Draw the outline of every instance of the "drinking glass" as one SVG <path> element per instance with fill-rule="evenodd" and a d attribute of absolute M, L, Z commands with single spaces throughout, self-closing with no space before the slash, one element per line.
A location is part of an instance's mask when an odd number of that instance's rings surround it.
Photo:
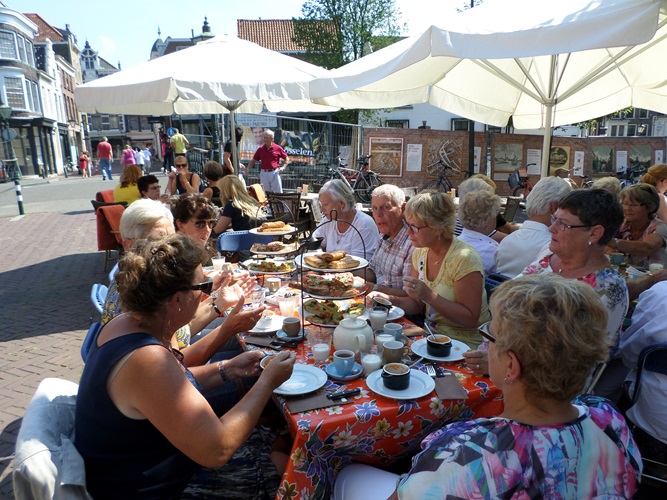
<path fill-rule="evenodd" d="M 281 316 L 286 317 L 290 317 L 294 315 L 295 301 L 294 297 L 280 297 L 278 301 Z"/>
<path fill-rule="evenodd" d="M 376 307 L 371 310 L 369 315 L 371 327 L 374 330 L 382 329 L 387 321 L 387 310 L 383 308 Z"/>
<path fill-rule="evenodd" d="M 311 351 L 316 365 L 320 365 L 329 360 L 333 333 L 328 329 L 322 329 L 318 330 L 310 329 L 307 333 L 307 344 Z"/>
<path fill-rule="evenodd" d="M 263 304 L 265 296 L 265 290 L 258 285 L 254 289 L 250 297 L 250 299 L 252 304 L 252 308 L 255 309 L 259 307 Z"/>
<path fill-rule="evenodd" d="M 223 257 L 219 257 L 221 258 L 212 258 L 212 264 L 215 271 L 222 271 L 222 269 L 226 259 Z"/>

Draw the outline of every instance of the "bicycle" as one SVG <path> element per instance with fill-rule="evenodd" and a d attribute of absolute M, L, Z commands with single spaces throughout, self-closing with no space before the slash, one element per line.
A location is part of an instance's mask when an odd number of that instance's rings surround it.
<path fill-rule="evenodd" d="M 533 186 L 529 179 L 527 172 L 527 168 L 537 164 L 531 163 L 526 165 L 526 167 L 520 167 L 508 176 L 508 183 L 513 191 L 513 197 L 521 197 L 525 198 L 533 188 Z"/>
<path fill-rule="evenodd" d="M 441 167 L 438 179 L 436 179 L 429 181 L 424 185 L 423 189 L 434 189 L 443 192 L 450 192 L 454 187 L 448 176 L 448 171 L 451 171 L 456 174 L 460 174 L 460 169 L 451 166 L 447 164 L 441 159 L 439 160 L 427 166 L 427 172 L 434 167 L 440 165 Z"/>
<path fill-rule="evenodd" d="M 349 188 L 353 190 L 355 195 L 360 202 L 368 204 L 371 200 L 371 195 L 374 189 L 382 184 L 382 182 L 377 174 L 369 169 L 369 159 L 371 154 L 358 158 L 357 163 L 360 165 L 358 169 L 348 168 L 348 164 L 343 162 L 340 155 L 336 158 L 335 166 L 327 165 L 328 171 L 315 183 L 321 186 L 329 180 L 337 178 L 343 181 Z"/>

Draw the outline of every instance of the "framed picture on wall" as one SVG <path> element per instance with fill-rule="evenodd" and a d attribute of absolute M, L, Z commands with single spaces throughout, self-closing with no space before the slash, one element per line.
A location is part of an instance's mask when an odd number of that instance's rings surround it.
<path fill-rule="evenodd" d="M 593 175 L 611 175 L 614 171 L 614 160 L 615 156 L 614 147 L 610 146 L 592 146 L 593 153 L 592 166 L 592 171 Z"/>
<path fill-rule="evenodd" d="M 446 140 L 431 140 L 427 142 L 426 163 L 426 173 L 428 178 L 438 178 L 444 168 L 439 162 L 439 160 L 453 168 L 461 170 L 463 149 L 463 145 L 461 141 L 448 139 Z"/>
<path fill-rule="evenodd" d="M 555 146 L 550 148 L 549 164 L 550 172 L 553 172 L 559 168 L 569 170 L 570 166 L 570 147 L 566 146 Z"/>
<path fill-rule="evenodd" d="M 651 147 L 647 145 L 636 146 L 632 145 L 629 150 L 628 167 L 634 170 L 641 171 L 646 171 L 651 165 Z"/>
<path fill-rule="evenodd" d="M 523 148 L 522 144 L 502 143 L 495 144 L 494 157 L 494 168 L 495 172 L 512 172 L 517 168 L 523 166 Z"/>
<path fill-rule="evenodd" d="M 403 138 L 392 138 L 370 137 L 369 151 L 371 155 L 370 162 L 370 168 L 382 177 L 402 177 Z"/>

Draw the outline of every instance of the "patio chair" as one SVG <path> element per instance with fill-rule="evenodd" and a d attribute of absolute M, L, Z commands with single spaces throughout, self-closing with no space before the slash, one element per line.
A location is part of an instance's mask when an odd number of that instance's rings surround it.
<path fill-rule="evenodd" d="M 112 189 L 110 190 L 106 190 L 100 191 L 96 193 L 96 201 L 108 203 L 113 203 L 114 201 L 114 190 Z"/>
<path fill-rule="evenodd" d="M 24 415 L 17 439 L 12 476 L 14 497 L 22 498 L 91 499 L 86 490 L 85 468 L 83 459 L 74 445 L 74 431 L 75 411 L 78 385 L 70 381 L 56 378 L 47 378 L 41 381 Z"/>
<path fill-rule="evenodd" d="M 92 285 L 91 294 L 91 301 L 99 314 L 102 314 L 104 307 L 108 291 L 108 287 L 105 285 L 96 283 Z"/>
<path fill-rule="evenodd" d="M 274 240 L 273 236 L 254 234 L 247 231 L 227 231 L 219 235 L 216 241 L 216 245 L 217 251 L 226 257 L 230 261 L 237 260 L 245 260 L 249 255 L 249 250 L 253 243 L 269 243 Z"/>
<path fill-rule="evenodd" d="M 503 282 L 512 278 L 506 275 L 498 274 L 494 273 L 485 277 L 485 287 L 487 295 L 487 300 L 489 300 L 494 290 L 498 286 Z"/>
<path fill-rule="evenodd" d="M 297 229 L 297 234 L 300 239 L 304 239 L 310 237 L 311 227 L 311 218 L 306 214 L 305 206 L 302 210 L 301 203 L 301 194 L 297 192 L 291 193 L 283 193 L 267 192 L 268 205 L 273 219 L 277 220 L 281 220 L 291 225 Z"/>
<path fill-rule="evenodd" d="M 263 188 L 260 184 L 253 184 L 247 187 L 248 193 L 259 202 L 260 206 L 263 206 L 267 204 L 267 198 Z"/>
<path fill-rule="evenodd" d="M 120 220 L 125 208 L 125 206 L 118 204 L 100 206 L 96 211 L 97 221 L 97 230 L 98 250 L 105 252 L 104 269 L 106 273 L 107 263 L 113 251 L 117 252 L 119 256 L 122 255 L 123 249 L 122 240 L 119 229 Z"/>

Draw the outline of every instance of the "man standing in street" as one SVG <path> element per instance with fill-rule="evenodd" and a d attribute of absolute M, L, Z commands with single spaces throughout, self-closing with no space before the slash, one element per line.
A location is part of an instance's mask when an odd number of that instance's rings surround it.
<path fill-rule="evenodd" d="M 103 137 L 102 142 L 98 143 L 97 148 L 97 152 L 99 160 L 99 164 L 102 171 L 103 180 L 107 179 L 112 180 L 112 148 L 108 141 L 107 137 Z"/>
<path fill-rule="evenodd" d="M 147 175 L 150 174 L 151 168 L 151 163 L 152 153 L 150 149 L 148 144 L 147 143 L 142 151 L 142 153 L 144 157 L 144 171 Z"/>
<path fill-rule="evenodd" d="M 187 147 L 189 147 L 189 142 L 185 136 L 179 133 L 179 130 L 175 128 L 174 131 L 174 135 L 171 137 L 170 142 L 172 148 L 175 156 L 186 156 Z"/>
<path fill-rule="evenodd" d="M 253 158 L 249 163 L 248 168 L 249 172 L 252 168 L 257 160 L 261 162 L 260 182 L 265 192 L 271 192 L 282 193 L 282 181 L 279 174 L 283 172 L 289 163 L 289 157 L 281 146 L 273 142 L 274 136 L 274 132 L 269 129 L 265 129 L 263 137 L 264 141 L 264 145 L 257 150 Z M 282 166 L 280 162 L 281 158 L 284 160 Z"/>

